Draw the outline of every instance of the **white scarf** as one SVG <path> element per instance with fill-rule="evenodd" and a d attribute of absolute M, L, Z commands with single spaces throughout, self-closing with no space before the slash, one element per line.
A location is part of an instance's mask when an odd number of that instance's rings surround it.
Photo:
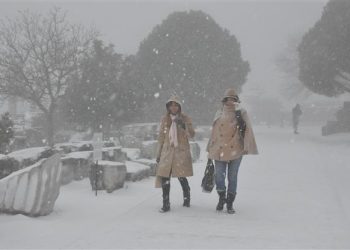
<path fill-rule="evenodd" d="M 170 115 L 172 122 L 170 127 L 169 134 L 170 143 L 172 146 L 173 144 L 175 148 L 176 147 L 178 146 L 177 129 L 176 123 L 175 120 L 177 116 L 175 115 L 170 114 Z"/>
<path fill-rule="evenodd" d="M 222 117 L 227 119 L 229 120 L 233 120 L 235 116 L 235 112 L 236 110 L 235 105 L 229 105 L 225 104 L 223 107 L 222 113 Z"/>

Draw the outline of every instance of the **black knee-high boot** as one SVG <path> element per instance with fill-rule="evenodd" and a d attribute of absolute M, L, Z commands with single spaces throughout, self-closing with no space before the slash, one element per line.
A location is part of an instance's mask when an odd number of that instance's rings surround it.
<path fill-rule="evenodd" d="M 234 193 L 228 192 L 227 195 L 227 212 L 230 214 L 234 214 L 235 212 L 235 210 L 233 208 L 233 203 L 235 199 L 236 195 L 236 193 Z"/>
<path fill-rule="evenodd" d="M 219 195 L 219 199 L 216 209 L 218 211 L 222 211 L 225 203 L 226 203 L 226 191 L 217 191 L 218 195 Z"/>
<path fill-rule="evenodd" d="M 183 200 L 184 198 L 183 206 L 188 207 L 190 207 L 190 189 L 188 181 L 186 177 L 180 177 L 178 178 L 182 187 L 183 191 Z"/>
<path fill-rule="evenodd" d="M 163 195 L 162 193 L 163 199 L 163 206 L 160 210 L 161 214 L 162 213 L 170 211 L 170 202 L 169 198 L 170 192 L 170 178 L 162 178 L 162 189 Z"/>

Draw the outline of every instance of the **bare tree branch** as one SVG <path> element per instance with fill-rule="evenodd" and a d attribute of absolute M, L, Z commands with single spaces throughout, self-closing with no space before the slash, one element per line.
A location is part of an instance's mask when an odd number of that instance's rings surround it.
<path fill-rule="evenodd" d="M 78 63 L 81 56 L 88 48 L 90 44 L 98 35 L 96 31 L 92 29 L 86 29 L 80 25 L 70 24 L 66 19 L 67 13 L 58 8 L 54 7 L 45 15 L 24 11 L 20 12 L 18 17 L 14 19 L 6 19 L 0 21 L 0 92 L 7 95 L 18 96 L 33 103 L 49 117 L 52 117 L 57 107 L 58 102 L 71 82 L 74 75 L 78 69 Z"/>

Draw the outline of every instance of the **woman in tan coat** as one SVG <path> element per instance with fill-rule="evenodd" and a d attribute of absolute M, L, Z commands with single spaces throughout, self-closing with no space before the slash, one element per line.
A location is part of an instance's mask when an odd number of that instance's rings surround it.
<path fill-rule="evenodd" d="M 222 211 L 225 203 L 227 204 L 227 212 L 231 214 L 235 212 L 233 208 L 233 203 L 236 196 L 238 171 L 243 155 L 252 154 L 258 154 L 258 152 L 252 128 L 246 111 L 239 108 L 239 98 L 234 89 L 227 89 L 222 100 L 223 107 L 222 110 L 218 112 L 214 120 L 212 128 L 212 133 L 207 147 L 208 153 L 208 158 L 215 161 L 215 177 L 216 187 L 219 197 L 219 201 L 216 208 L 217 211 Z M 227 174 L 228 188 L 226 188 L 225 181 Z"/>
<path fill-rule="evenodd" d="M 181 104 L 179 99 L 177 96 L 173 96 L 167 101 L 166 105 L 167 113 L 162 117 L 161 122 L 158 140 L 158 146 L 156 158 L 158 163 L 157 174 L 157 180 L 156 187 L 162 187 L 163 197 L 163 206 L 159 212 L 166 212 L 170 210 L 170 203 L 169 199 L 170 187 L 170 177 L 177 177 L 182 187 L 184 200 L 183 206 L 190 207 L 190 188 L 186 177 L 194 175 L 193 174 L 191 153 L 190 151 L 189 138 L 193 138 L 195 133 L 193 128 L 191 119 L 181 111 Z"/>

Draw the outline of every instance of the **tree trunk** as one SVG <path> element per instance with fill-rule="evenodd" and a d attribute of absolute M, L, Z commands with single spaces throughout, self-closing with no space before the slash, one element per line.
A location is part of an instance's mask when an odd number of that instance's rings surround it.
<path fill-rule="evenodd" d="M 54 133 L 55 129 L 54 124 L 54 112 L 52 111 L 47 114 L 47 142 L 50 147 L 53 147 L 54 143 Z"/>

